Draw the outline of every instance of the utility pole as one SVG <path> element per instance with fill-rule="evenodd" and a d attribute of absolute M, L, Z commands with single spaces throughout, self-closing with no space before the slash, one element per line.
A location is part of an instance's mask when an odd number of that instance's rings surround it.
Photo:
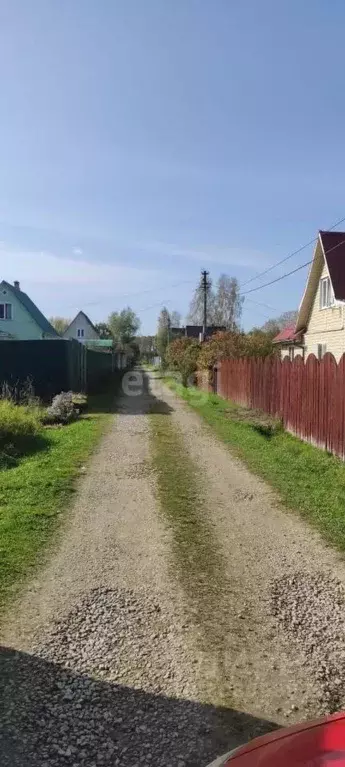
<path fill-rule="evenodd" d="M 208 286 L 208 282 L 207 277 L 208 279 L 209 272 L 203 269 L 202 274 L 202 278 L 201 287 L 203 294 L 203 328 L 202 332 L 203 340 L 204 342 L 206 338 L 207 328 L 207 300 Z"/>

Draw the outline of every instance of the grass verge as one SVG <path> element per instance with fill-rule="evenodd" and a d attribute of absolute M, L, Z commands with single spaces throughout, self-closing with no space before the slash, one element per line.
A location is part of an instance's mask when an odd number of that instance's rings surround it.
<path fill-rule="evenodd" d="M 299 513 L 317 527 L 326 539 L 341 550 L 345 551 L 345 466 L 341 460 L 279 429 L 270 434 L 261 433 L 255 425 L 239 417 L 240 407 L 213 394 L 202 396 L 199 390 L 193 388 L 185 389 L 172 378 L 167 377 L 165 382 L 196 410 L 224 443 L 257 474 L 264 479 L 278 492 L 285 506 Z"/>
<path fill-rule="evenodd" d="M 14 466 L 4 468 L 0 473 L 0 612 L 4 609 L 9 600 L 26 577 L 30 575 L 41 559 L 45 548 L 52 539 L 57 529 L 74 491 L 76 478 L 80 472 L 80 468 L 89 456 L 109 422 L 113 393 L 110 388 L 100 396 L 90 397 L 90 414 L 62 428 L 41 429 L 39 445 L 36 450 L 20 459 Z"/>

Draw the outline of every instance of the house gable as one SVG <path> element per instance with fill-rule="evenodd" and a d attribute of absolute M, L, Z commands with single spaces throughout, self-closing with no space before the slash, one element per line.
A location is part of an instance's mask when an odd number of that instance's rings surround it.
<path fill-rule="evenodd" d="M 312 353 L 321 357 L 326 351 L 332 353 L 338 361 L 345 350 L 344 307 L 344 301 L 337 298 L 342 284 L 340 278 L 345 268 L 345 255 L 340 250 L 344 237 L 343 233 L 335 233 L 337 238 L 331 238 L 331 247 L 328 249 L 329 241 L 325 235 L 332 234 L 320 232 L 314 253 L 314 257 L 309 273 L 305 290 L 299 310 L 296 326 L 296 331 L 304 331 L 305 357 Z M 329 279 L 335 298 L 334 302 L 329 306 L 322 306 L 320 298 L 321 282 L 325 277 Z M 334 242 L 339 243 L 334 248 Z M 338 263 L 335 268 L 336 258 Z"/>
<path fill-rule="evenodd" d="M 89 340 L 99 340 L 100 337 L 96 329 L 91 321 L 88 317 L 83 311 L 79 311 L 75 318 L 72 321 L 69 326 L 63 334 L 63 338 L 70 338 L 78 340 L 82 342 Z"/>
<path fill-rule="evenodd" d="M 12 286 L 11 284 L 3 280 L 0 284 L 0 303 L 5 304 L 11 304 L 11 319 L 0 319 L 0 333 L 2 338 L 10 338 L 20 340 L 40 339 L 50 336 L 57 336 L 56 332 L 28 296 L 17 287 Z"/>

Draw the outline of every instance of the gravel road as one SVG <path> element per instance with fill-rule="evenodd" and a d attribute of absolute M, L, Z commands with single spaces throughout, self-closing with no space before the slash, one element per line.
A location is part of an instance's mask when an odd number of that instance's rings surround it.
<path fill-rule="evenodd" d="M 281 509 L 275 495 L 231 456 L 188 407 L 153 377 L 140 396 L 122 396 L 119 411 L 79 485 L 76 501 L 51 559 L 14 606 L 2 630 L 0 662 L 0 724 L 1 764 L 5 767 L 97 767 L 161 765 L 168 767 L 202 767 L 218 754 L 278 724 L 286 724 L 345 704 L 344 564 L 301 519 Z M 223 580 L 216 599 L 206 583 L 195 582 L 195 610 L 190 609 L 190 598 L 171 566 L 172 534 L 159 509 L 150 459 L 149 413 L 153 408 L 176 424 L 203 480 L 203 510 L 210 528 L 210 552 L 218 551 Z M 219 686 L 228 703 L 224 708 L 212 692 Z M 201 601 L 206 606 L 200 621 L 195 619 Z"/>

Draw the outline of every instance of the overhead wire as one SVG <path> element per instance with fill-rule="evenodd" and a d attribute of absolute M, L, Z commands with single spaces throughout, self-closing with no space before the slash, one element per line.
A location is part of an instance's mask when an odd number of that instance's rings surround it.
<path fill-rule="evenodd" d="M 294 256 L 298 254 L 308 247 L 316 242 L 318 238 L 318 236 L 310 240 L 306 243 L 297 249 L 263 271 L 250 278 L 240 285 L 240 287 L 244 287 L 259 278 L 264 276 L 274 269 L 281 265 Z M 336 226 L 338 226 L 345 221 L 345 216 L 339 220 L 326 229 L 326 231 L 330 231 L 334 230 Z"/>

